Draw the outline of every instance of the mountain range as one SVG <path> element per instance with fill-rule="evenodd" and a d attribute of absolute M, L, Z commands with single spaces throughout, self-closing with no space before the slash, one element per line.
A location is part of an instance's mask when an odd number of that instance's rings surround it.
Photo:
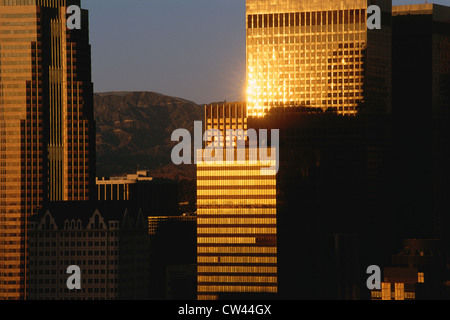
<path fill-rule="evenodd" d="M 182 184 L 181 188 L 180 201 L 195 201 L 195 165 L 176 165 L 172 163 L 171 156 L 172 148 L 179 142 L 171 142 L 171 136 L 174 130 L 183 128 L 193 132 L 194 121 L 204 121 L 204 107 L 187 100 L 152 92 L 108 92 L 104 93 L 95 93 L 94 98 L 96 129 L 97 176 L 101 177 L 118 176 L 130 173 L 134 173 L 138 170 L 149 170 L 152 177 L 165 178 L 178 181 Z"/>

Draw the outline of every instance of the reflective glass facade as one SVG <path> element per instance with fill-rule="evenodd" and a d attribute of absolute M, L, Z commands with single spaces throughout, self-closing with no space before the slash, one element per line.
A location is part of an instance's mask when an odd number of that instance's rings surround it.
<path fill-rule="evenodd" d="M 91 187 L 95 187 L 94 130 L 90 57 L 90 47 L 88 41 L 88 28 L 71 32 L 66 27 L 66 1 L 22 0 L 0 0 L 0 184 L 0 298 L 16 299 L 25 297 L 27 266 L 26 240 L 28 219 L 45 201 L 74 200 L 88 200 L 92 192 Z M 83 22 L 87 27 L 87 12 L 83 11 Z"/>
<path fill-rule="evenodd" d="M 246 161 L 219 164 L 211 161 L 203 161 L 198 163 L 197 170 L 197 231 L 198 299 L 203 300 L 220 299 L 223 294 L 269 294 L 277 292 L 277 234 L 276 211 L 276 176 L 274 171 L 272 175 L 261 175 L 261 168 L 269 167 L 274 163 L 262 162 L 249 156 L 253 152 L 247 152 Z"/>
<path fill-rule="evenodd" d="M 217 104 L 207 105 L 205 108 L 205 132 L 212 129 L 216 129 L 220 130 L 225 139 L 223 140 L 229 143 L 232 138 L 234 147 L 238 137 L 232 137 L 227 134 L 227 130 L 247 130 L 247 122 L 246 109 L 247 107 L 245 103 L 228 103 L 224 104 Z M 207 141 L 211 141 L 211 134 L 207 134 Z M 222 147 L 225 145 L 222 142 Z"/>
<path fill-rule="evenodd" d="M 247 0 L 247 90 L 248 116 L 263 116 L 271 107 L 288 106 L 301 106 L 331 110 L 339 114 L 354 115 L 360 107 L 365 104 L 373 110 L 381 110 L 385 112 L 390 110 L 390 49 L 390 19 L 391 5 L 390 1 L 353 0 L 331 1 Z M 372 2 L 380 6 L 382 11 L 382 30 L 367 30 L 367 8 Z"/>

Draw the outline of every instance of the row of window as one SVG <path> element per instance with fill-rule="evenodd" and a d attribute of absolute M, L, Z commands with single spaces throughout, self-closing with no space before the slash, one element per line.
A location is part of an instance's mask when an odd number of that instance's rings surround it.
<path fill-rule="evenodd" d="M 222 247 L 218 246 L 209 246 L 205 247 L 197 247 L 197 254 L 208 253 L 212 253 L 217 254 L 219 253 L 230 254 L 277 254 L 277 247 L 273 246 L 274 247 L 261 247 L 257 246 L 253 247 L 249 246 L 241 247 L 232 247 L 226 246 Z"/>
<path fill-rule="evenodd" d="M 219 217 L 223 217 L 227 215 L 233 216 L 238 215 L 242 215 L 246 217 L 255 216 L 262 216 L 261 219 L 268 215 L 276 215 L 276 208 L 262 208 L 242 207 L 222 208 L 201 208 L 201 211 L 198 212 L 198 219 L 203 218 L 207 218 L 213 216 Z"/>
<path fill-rule="evenodd" d="M 309 26 L 333 24 L 341 24 L 366 23 L 366 9 L 360 9 L 351 10 L 341 10 L 327 11 L 305 12 L 285 13 L 261 14 L 248 15 L 247 20 L 247 28 L 259 28 L 288 27 Z"/>
<path fill-rule="evenodd" d="M 260 36 L 249 36 L 247 40 L 247 46 L 249 53 L 254 54 L 275 51 L 280 54 L 289 52 L 294 53 L 299 53 L 304 50 L 307 50 L 303 53 L 315 53 L 311 50 L 315 50 L 319 53 L 323 50 L 331 50 L 337 48 L 338 42 L 347 42 L 354 43 L 354 41 L 366 41 L 367 37 L 366 33 L 358 31 L 349 31 L 344 33 L 334 33 L 324 34 L 320 33 L 300 36 L 296 34 L 294 35 L 282 37 L 270 36 L 258 37 Z"/>
<path fill-rule="evenodd" d="M 277 283 L 277 276 L 213 276 L 199 275 L 196 280 L 200 283 L 211 282 L 216 284 L 223 283 Z"/>
<path fill-rule="evenodd" d="M 262 196 L 260 197 L 269 196 L 276 196 L 276 188 L 269 188 L 271 189 L 266 188 L 242 189 L 226 189 L 222 189 L 210 190 L 206 189 L 202 190 L 197 190 L 197 197 L 208 196 L 214 196 L 218 198 L 222 196 L 237 196 L 241 197 L 256 196 Z"/>
<path fill-rule="evenodd" d="M 57 237 L 64 238 L 88 238 L 86 237 L 93 238 L 93 237 L 100 238 L 105 238 L 108 234 L 108 237 L 114 237 L 119 235 L 119 231 L 101 232 L 68 232 L 67 230 L 61 231 L 60 230 L 51 232 L 45 231 L 44 232 L 39 230 L 32 234 L 32 238 L 38 239 L 47 238 L 53 238 Z M 89 246 L 105 246 L 107 242 L 103 241 L 83 241 L 82 244 L 84 246 L 88 245 Z M 109 244 L 113 245 L 117 245 L 117 241 L 113 241 Z M 63 245 L 68 246 L 69 242 L 65 241 Z M 70 242 L 71 246 L 75 246 L 75 242 Z M 81 246 L 81 242 L 77 241 L 77 246 Z M 56 243 L 52 242 L 51 245 L 56 245 Z M 52 226 L 48 225 L 48 229 Z M 41 242 L 38 244 L 40 245 L 43 243 Z M 46 245 L 51 243 L 47 242 Z"/>
<path fill-rule="evenodd" d="M 199 235 L 214 234 L 233 234 L 237 235 L 242 234 L 276 234 L 277 229 L 275 228 L 267 228 L 245 227 L 220 227 L 216 228 L 210 227 L 200 227 L 196 230 Z"/>
<path fill-rule="evenodd" d="M 225 264 L 232 263 L 238 263 L 245 264 L 249 263 L 266 264 L 277 264 L 277 257 L 271 256 L 197 256 L 197 263 L 201 264 L 204 263 L 221 263 Z"/>
<path fill-rule="evenodd" d="M 276 225 L 276 218 L 265 218 L 260 216 L 253 218 L 234 218 L 230 217 L 224 218 L 204 218 L 202 215 L 197 218 L 197 227 L 206 227 L 213 224 L 216 225 L 240 225 L 244 224 L 253 225 L 255 224 L 260 225 L 267 225 L 265 224 Z"/>
<path fill-rule="evenodd" d="M 98 269 L 88 269 L 86 274 L 82 268 L 82 272 L 83 274 L 94 275 L 118 275 L 119 273 L 118 269 L 111 269 L 107 271 L 105 268 L 100 268 Z M 54 275 L 58 274 L 56 269 L 50 269 L 46 268 L 46 269 L 35 270 L 34 267 L 29 269 L 30 275 Z M 66 269 L 59 269 L 59 274 L 63 276 L 65 278 L 66 273 Z M 66 259 L 65 264 L 66 266 L 72 265 L 75 263 L 69 263 Z M 81 266 L 83 265 L 79 259 L 76 264 Z M 53 261 L 51 265 L 54 265 Z M 48 266 L 47 264 L 46 262 L 46 266 Z"/>
<path fill-rule="evenodd" d="M 220 266 L 222 265 L 214 266 L 203 266 L 199 265 L 197 269 L 198 274 L 207 273 L 239 273 L 262 274 L 277 274 L 277 266 Z"/>
<path fill-rule="evenodd" d="M 276 286 L 246 285 L 198 285 L 198 293 L 207 292 L 237 292 L 242 293 L 249 292 L 254 293 L 256 292 L 275 293 L 278 291 Z"/>
<path fill-rule="evenodd" d="M 224 197 L 218 200 L 213 197 L 208 199 L 198 199 L 198 206 L 215 206 L 213 207 L 222 206 L 276 206 L 276 198 L 272 196 L 260 197 L 259 195 L 258 197 L 252 198 L 245 197 L 239 198 L 229 198 L 227 199 Z"/>
<path fill-rule="evenodd" d="M 76 255 L 81 256 L 92 256 L 97 256 L 101 255 L 102 256 L 106 254 L 106 251 L 102 250 L 103 251 L 87 251 L 89 252 L 79 250 L 77 251 L 71 251 L 65 250 L 67 251 L 60 251 L 60 256 L 72 256 Z M 56 256 L 56 251 L 43 251 L 35 252 L 31 249 L 29 253 L 31 257 L 32 256 Z M 118 250 L 112 250 L 108 253 L 111 255 L 116 255 L 118 254 Z"/>
<path fill-rule="evenodd" d="M 35 289 L 30 287 L 29 291 L 31 295 L 31 299 L 33 294 L 56 294 L 56 288 L 39 288 Z M 83 294 L 88 293 L 104 293 L 108 292 L 106 288 L 86 288 L 82 288 L 82 292 Z M 119 289 L 115 288 L 109 288 L 108 291 L 112 293 L 117 293 Z M 63 289 L 62 288 L 58 291 L 61 293 L 65 293 L 67 292 L 67 288 Z"/>

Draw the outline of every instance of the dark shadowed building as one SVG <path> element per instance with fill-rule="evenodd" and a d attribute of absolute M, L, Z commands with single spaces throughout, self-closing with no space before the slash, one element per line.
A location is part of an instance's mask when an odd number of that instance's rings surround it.
<path fill-rule="evenodd" d="M 407 239 L 403 241 L 403 247 L 399 253 L 392 255 L 392 259 L 391 264 L 383 269 L 383 276 L 380 290 L 372 290 L 371 295 L 373 300 L 447 300 L 449 297 L 449 274 L 447 266 L 448 256 L 448 249 L 443 246 L 443 242 L 438 239 Z"/>
<path fill-rule="evenodd" d="M 433 4 L 393 6 L 393 109 L 392 107 L 394 146 L 396 163 L 395 170 L 397 179 L 396 184 L 398 203 L 396 207 L 399 229 L 399 236 L 403 238 L 430 237 L 446 238 L 447 246 L 450 242 L 449 198 L 450 190 L 449 180 L 450 146 L 449 136 L 450 76 L 450 7 Z"/>
<path fill-rule="evenodd" d="M 58 300 L 80 300 L 149 299 L 149 266 L 148 227 L 145 218 L 140 210 L 126 202 L 117 202 L 57 202 L 46 206 L 30 221 L 30 241 L 29 250 L 30 262 L 28 270 L 29 280 L 27 284 L 28 298 L 32 300 L 41 300 L 45 299 Z M 81 290 L 69 290 L 65 282 L 71 274 L 66 274 L 67 268 L 72 265 L 77 265 L 81 271 Z"/>
<path fill-rule="evenodd" d="M 105 177 L 96 179 L 97 191 L 97 197 L 99 201 L 120 201 L 127 200 L 140 208 L 145 216 L 174 216 L 178 214 L 179 199 L 178 192 L 179 186 L 177 182 L 170 180 L 151 177 L 147 170 L 140 170 L 133 174 L 128 174 L 125 176 L 111 177 L 107 178 Z"/>
<path fill-rule="evenodd" d="M 148 217 L 148 228 L 150 264 L 149 268 L 150 278 L 150 298 L 157 300 L 196 300 L 197 287 L 196 274 L 197 276 L 196 261 L 197 252 L 196 248 L 197 224 L 197 216 L 182 216 L 154 217 Z"/>
<path fill-rule="evenodd" d="M 274 108 L 264 117 L 247 119 L 249 128 L 280 129 L 280 165 L 276 180 L 277 192 L 277 228 L 279 296 L 284 299 L 355 299 L 364 298 L 360 293 L 365 284 L 365 269 L 369 265 L 386 262 L 389 252 L 384 251 L 391 245 L 394 230 L 383 222 L 390 218 L 391 208 L 390 171 L 390 116 L 386 114 L 373 114 L 361 112 L 352 117 L 298 107 L 288 108 Z"/>

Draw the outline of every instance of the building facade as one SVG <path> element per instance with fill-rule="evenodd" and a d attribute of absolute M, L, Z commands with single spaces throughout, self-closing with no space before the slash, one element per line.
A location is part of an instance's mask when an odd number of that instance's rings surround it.
<path fill-rule="evenodd" d="M 70 202 L 66 203 L 54 203 L 43 208 L 41 212 L 33 217 L 30 227 L 28 294 L 28 300 L 86 300 L 149 299 L 149 262 L 148 229 L 146 220 L 141 211 L 131 206 L 126 202 L 104 204 L 92 202 Z M 66 283 L 71 274 L 67 274 L 68 267 L 73 265 L 78 266 L 80 270 L 81 289 L 70 290 Z"/>
<path fill-rule="evenodd" d="M 450 118 L 449 108 L 450 102 L 450 7 L 434 4 L 420 4 L 416 5 L 393 6 L 393 107 L 392 111 L 394 144 L 397 177 L 396 188 L 400 188 L 398 209 L 400 221 L 409 221 L 408 225 L 402 224 L 399 230 L 403 238 L 412 237 L 428 238 L 433 237 L 445 238 L 448 246 L 450 242 L 449 226 L 450 222 L 447 213 L 450 209 L 448 197 L 450 190 L 450 173 L 448 164 L 450 160 L 449 122 Z"/>
<path fill-rule="evenodd" d="M 276 166 L 276 161 L 262 161 L 259 152 L 275 152 L 274 150 L 260 149 L 247 136 L 247 103 L 226 103 L 205 106 L 205 148 L 197 152 L 197 296 L 199 300 L 213 300 L 230 298 L 257 297 L 276 294 L 278 290 L 277 283 L 277 240 L 276 205 L 276 171 L 263 174 L 264 170 Z M 239 155 L 239 150 L 245 151 Z"/>
<path fill-rule="evenodd" d="M 23 0 L 0 0 L 0 173 L 0 299 L 26 299 L 27 249 L 27 227 L 29 218 L 47 201 L 61 201 L 88 200 L 95 192 L 95 127 L 93 117 L 93 88 L 91 80 L 91 67 L 87 17 L 87 12 L 82 10 L 82 30 L 68 30 L 66 26 L 66 1 Z M 70 3 L 79 5 L 79 0 Z"/>
<path fill-rule="evenodd" d="M 384 221 L 392 216 L 390 197 L 390 131 L 388 117 L 376 117 L 361 113 L 351 117 L 329 112 L 299 108 L 274 107 L 265 116 L 248 118 L 248 127 L 256 129 L 279 129 L 279 169 L 276 176 L 276 199 L 278 262 L 278 294 L 281 299 L 293 300 L 316 299 L 360 299 L 365 285 L 362 265 L 389 262 L 383 260 L 384 250 L 390 246 L 394 231 L 391 226 L 385 226 Z M 383 236 L 378 231 L 382 226 L 384 231 Z"/>
<path fill-rule="evenodd" d="M 206 141 L 213 142 L 212 139 L 213 132 L 209 131 L 216 129 L 220 131 L 223 136 L 223 142 L 221 142 L 220 146 L 224 147 L 227 143 L 236 146 L 236 139 L 244 139 L 244 134 L 247 129 L 247 107 L 246 103 L 239 102 L 241 103 L 236 103 L 214 104 L 205 106 L 205 125 Z M 234 130 L 233 134 L 226 130 Z M 242 130 L 240 133 L 235 130 Z"/>
<path fill-rule="evenodd" d="M 276 294 L 278 290 L 277 279 L 277 237 L 276 192 L 276 172 L 262 174 L 263 170 L 276 164 L 272 162 L 263 161 L 254 155 L 261 149 L 254 149 L 255 153 L 248 149 L 244 161 L 228 161 L 223 164 L 210 160 L 204 160 L 202 152 L 199 156 L 200 161 L 197 165 L 197 293 L 199 300 L 212 300 L 230 298 L 241 298 L 247 296 L 259 297 Z M 268 152 L 266 148 L 263 152 Z"/>
<path fill-rule="evenodd" d="M 391 106 L 391 1 L 357 0 L 333 1 L 246 0 L 247 27 L 246 31 L 247 51 L 247 90 L 248 116 L 262 116 L 273 107 L 286 106 L 303 106 L 333 111 L 340 114 L 353 115 L 360 109 L 367 108 L 373 111 L 390 112 Z M 370 30 L 367 26 L 367 9 L 371 4 L 378 5 L 382 14 L 381 29 Z"/>

